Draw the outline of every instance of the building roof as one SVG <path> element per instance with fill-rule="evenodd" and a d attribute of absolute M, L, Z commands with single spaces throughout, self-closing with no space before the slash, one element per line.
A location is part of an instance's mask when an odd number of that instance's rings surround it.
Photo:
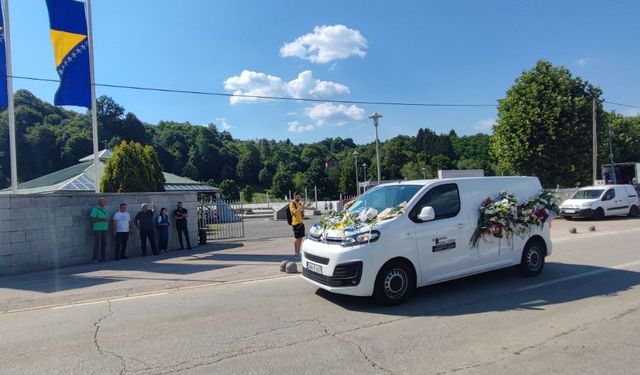
<path fill-rule="evenodd" d="M 95 191 L 95 173 L 92 155 L 80 159 L 81 163 L 66 168 L 37 178 L 18 185 L 19 193 L 27 194 L 48 193 L 59 191 Z M 194 191 L 218 193 L 220 189 L 183 177 L 171 173 L 163 172 L 165 179 L 165 191 Z M 110 150 L 102 150 L 99 154 L 99 161 L 97 165 L 99 174 L 103 175 L 106 160 L 113 155 Z"/>
<path fill-rule="evenodd" d="M 112 151 L 108 149 L 104 149 L 100 151 L 99 150 L 98 157 L 100 161 L 105 161 L 113 155 Z M 79 159 L 80 162 L 90 161 L 93 161 L 94 157 L 94 155 L 92 154 Z"/>

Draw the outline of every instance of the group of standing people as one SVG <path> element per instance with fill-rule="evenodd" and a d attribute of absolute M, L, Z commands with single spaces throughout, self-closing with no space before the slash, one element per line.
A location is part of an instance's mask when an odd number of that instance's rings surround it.
<path fill-rule="evenodd" d="M 94 237 L 93 262 L 107 262 L 106 251 L 107 237 L 109 230 L 109 223 L 111 223 L 111 230 L 115 239 L 114 260 L 127 259 L 126 250 L 129 237 L 133 232 L 134 225 L 138 229 L 141 245 L 141 256 L 147 256 L 147 240 L 150 244 L 152 255 L 158 255 L 163 252 L 168 252 L 169 228 L 171 224 L 166 208 L 162 208 L 156 218 L 156 206 L 154 206 L 150 210 L 147 203 L 142 203 L 139 211 L 132 221 L 126 203 L 121 203 L 117 212 L 110 217 L 106 208 L 107 202 L 105 198 L 100 198 L 97 205 L 91 210 L 90 216 Z M 188 249 L 191 249 L 190 241 L 187 226 L 188 211 L 182 206 L 182 202 L 177 202 L 173 217 L 177 231 L 180 245 L 180 250 L 184 250 L 183 241 L 184 235 Z M 156 247 L 154 227 L 158 229 L 158 247 Z"/>

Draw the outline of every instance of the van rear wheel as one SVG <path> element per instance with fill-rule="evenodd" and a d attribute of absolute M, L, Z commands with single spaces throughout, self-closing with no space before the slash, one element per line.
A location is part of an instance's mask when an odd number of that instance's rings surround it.
<path fill-rule="evenodd" d="M 631 206 L 631 207 L 628 215 L 631 217 L 635 217 L 633 218 L 640 216 L 640 209 L 636 206 L 635 205 Z"/>
<path fill-rule="evenodd" d="M 543 270 L 545 263 L 545 253 L 544 246 L 540 240 L 533 239 L 528 241 L 524 248 L 521 260 L 520 269 L 521 274 L 526 277 L 533 277 L 539 275 Z"/>
<path fill-rule="evenodd" d="M 377 303 L 384 306 L 392 306 L 399 305 L 405 302 L 415 287 L 415 281 L 412 268 L 406 262 L 399 260 L 394 260 L 384 265 L 379 272 L 376 279 L 373 296 Z"/>

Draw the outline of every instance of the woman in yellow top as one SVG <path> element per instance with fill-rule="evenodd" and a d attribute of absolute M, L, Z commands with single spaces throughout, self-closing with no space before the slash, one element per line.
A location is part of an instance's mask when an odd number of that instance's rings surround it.
<path fill-rule="evenodd" d="M 294 195 L 294 199 L 289 205 L 289 209 L 291 214 L 292 222 L 291 224 L 293 229 L 294 235 L 294 261 L 300 260 L 300 252 L 302 241 L 305 236 L 305 229 L 303 221 L 304 217 L 304 206 L 300 201 L 301 197 L 299 193 L 295 191 Z"/>

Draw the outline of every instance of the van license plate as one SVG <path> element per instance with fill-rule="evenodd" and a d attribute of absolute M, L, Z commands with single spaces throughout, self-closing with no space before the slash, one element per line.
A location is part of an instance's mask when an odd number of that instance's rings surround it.
<path fill-rule="evenodd" d="M 567 213 L 575 213 L 575 210 L 573 209 L 565 209 L 564 212 Z"/>
<path fill-rule="evenodd" d="M 307 268 L 311 271 L 321 274 L 322 274 L 322 267 L 313 263 L 307 262 Z"/>

